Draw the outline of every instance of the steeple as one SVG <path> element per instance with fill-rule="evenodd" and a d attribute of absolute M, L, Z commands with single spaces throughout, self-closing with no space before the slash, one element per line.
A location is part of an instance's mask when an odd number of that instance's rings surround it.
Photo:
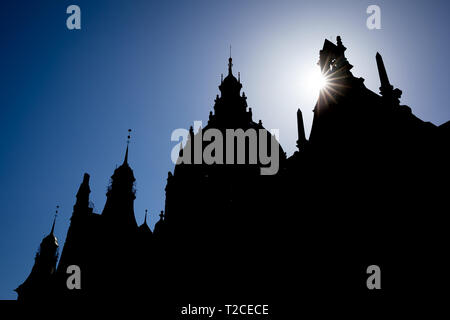
<path fill-rule="evenodd" d="M 232 65 L 231 49 L 231 44 L 230 46 L 230 51 L 228 67 L 228 75 L 232 75 L 232 67 L 233 63 Z"/>
<path fill-rule="evenodd" d="M 56 209 L 53 222 L 50 234 L 48 234 L 53 236 L 54 235 L 54 231 L 56 219 L 58 213 L 59 205 L 58 206 L 57 204 Z"/>
<path fill-rule="evenodd" d="M 128 129 L 127 144 L 126 151 L 123 163 L 123 165 L 128 165 L 128 154 L 129 144 L 131 136 L 131 129 Z"/>
<path fill-rule="evenodd" d="M 115 169 L 114 173 L 111 178 L 107 193 L 107 200 L 102 215 L 110 218 L 110 221 L 119 226 L 123 227 L 136 228 L 137 224 L 134 215 L 134 207 L 135 191 L 134 184 L 135 180 L 133 172 L 128 163 L 128 146 L 130 139 L 131 128 L 128 131 L 127 147 L 123 164 Z"/>

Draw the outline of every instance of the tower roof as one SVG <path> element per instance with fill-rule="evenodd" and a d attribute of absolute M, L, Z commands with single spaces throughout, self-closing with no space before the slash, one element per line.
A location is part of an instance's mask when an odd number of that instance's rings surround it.
<path fill-rule="evenodd" d="M 129 144 L 131 136 L 131 129 L 128 129 L 127 144 L 124 160 L 122 165 L 128 165 L 128 156 Z"/>
<path fill-rule="evenodd" d="M 134 177 L 133 172 L 129 165 L 128 161 L 129 149 L 129 145 L 131 137 L 131 129 L 128 129 L 127 143 L 126 150 L 123 162 L 120 166 L 115 169 L 113 176 L 113 178 L 117 178 L 121 179 L 125 176 L 125 180 L 131 179 L 130 180 L 134 181 Z"/>
<path fill-rule="evenodd" d="M 58 212 L 59 206 L 57 206 L 56 212 L 54 217 L 50 233 L 43 239 L 41 245 L 41 249 L 50 246 L 58 246 L 58 242 L 56 236 L 54 235 L 54 231 L 55 227 L 56 219 Z"/>

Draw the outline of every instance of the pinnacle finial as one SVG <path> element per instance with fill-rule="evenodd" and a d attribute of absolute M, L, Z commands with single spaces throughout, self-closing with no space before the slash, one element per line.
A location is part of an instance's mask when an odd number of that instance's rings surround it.
<path fill-rule="evenodd" d="M 376 55 L 376 59 L 377 65 L 380 81 L 380 91 L 384 93 L 392 90 L 392 87 L 389 81 L 385 66 L 383 60 L 383 59 L 379 52 L 377 52 Z"/>
<path fill-rule="evenodd" d="M 123 164 L 127 164 L 128 162 L 128 150 L 131 137 L 131 131 L 133 130 L 129 129 L 128 128 L 127 144 L 125 156 Z"/>
<path fill-rule="evenodd" d="M 302 113 L 300 109 L 301 108 L 298 108 L 297 113 L 297 127 L 298 133 L 297 148 L 301 149 L 305 144 L 307 140 L 306 139 L 304 125 Z"/>
<path fill-rule="evenodd" d="M 164 218 L 164 213 L 162 209 L 161 212 L 159 216 L 160 216 L 160 220 L 163 220 Z"/>
<path fill-rule="evenodd" d="M 228 70 L 228 74 L 231 75 L 232 75 L 232 69 L 233 63 L 232 65 L 231 49 L 231 44 L 230 46 L 230 53 L 229 57 Z"/>
<path fill-rule="evenodd" d="M 53 235 L 55 226 L 56 219 L 59 209 L 59 205 L 57 205 L 56 208 L 53 222 L 50 234 Z"/>
<path fill-rule="evenodd" d="M 147 217 L 148 211 L 148 209 L 145 209 L 145 215 L 144 220 L 144 224 L 146 224 Z"/>

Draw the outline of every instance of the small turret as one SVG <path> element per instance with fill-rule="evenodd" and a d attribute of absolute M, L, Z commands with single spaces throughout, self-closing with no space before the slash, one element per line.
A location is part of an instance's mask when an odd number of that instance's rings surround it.
<path fill-rule="evenodd" d="M 15 290 L 18 294 L 18 300 L 21 301 L 31 301 L 29 302 L 43 301 L 50 298 L 52 293 L 52 287 L 50 286 L 53 274 L 55 273 L 56 265 L 58 257 L 58 247 L 59 247 L 57 239 L 54 234 L 56 218 L 58 212 L 59 206 L 57 206 L 56 212 L 50 232 L 47 236 L 43 238 L 36 256 L 34 265 L 30 274 L 23 284 L 22 284 Z"/>

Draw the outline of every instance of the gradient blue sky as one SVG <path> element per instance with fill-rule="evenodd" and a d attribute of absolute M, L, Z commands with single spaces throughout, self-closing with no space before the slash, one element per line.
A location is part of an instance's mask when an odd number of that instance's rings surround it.
<path fill-rule="evenodd" d="M 136 219 L 142 224 L 145 208 L 149 208 L 151 225 L 156 222 L 158 212 L 164 207 L 164 188 L 168 171 L 173 169 L 169 154 L 175 143 L 170 141 L 171 132 L 177 128 L 188 128 L 194 120 L 207 121 L 222 73 L 226 73 L 228 53 L 231 44 L 235 72 L 240 71 L 243 84 L 255 121 L 261 118 L 266 128 L 280 128 L 280 141 L 289 155 L 294 151 L 296 136 L 296 108 L 303 110 L 308 135 L 311 126 L 312 110 L 318 92 L 310 89 L 308 80 L 316 65 L 321 47 L 325 38 L 335 41 L 336 35 L 341 35 L 355 76 L 364 77 L 367 87 L 378 93 L 379 85 L 375 57 L 377 50 L 382 54 L 392 84 L 403 90 L 402 103 L 409 105 L 420 118 L 440 125 L 450 119 L 448 59 L 449 3 L 445 1 L 214 1 L 136 1 L 61 1 L 14 1 L 0 3 L 0 137 L 0 299 L 16 299 L 14 289 L 29 275 L 40 240 L 49 232 L 56 203 L 61 207 L 55 230 L 62 250 L 77 190 L 85 171 L 91 174 L 91 196 L 96 212 L 102 212 L 108 181 L 116 165 L 121 163 L 125 151 L 127 128 L 133 129 L 129 160 L 137 179 Z M 71 4 L 80 5 L 82 13 L 82 28 L 79 32 L 66 30 L 66 7 Z M 382 30 L 366 29 L 366 7 L 374 3 L 381 7 Z"/>

